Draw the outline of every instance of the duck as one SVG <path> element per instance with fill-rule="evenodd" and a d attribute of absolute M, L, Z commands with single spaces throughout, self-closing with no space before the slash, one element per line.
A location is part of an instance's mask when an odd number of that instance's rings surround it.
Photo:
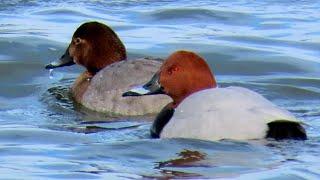
<path fill-rule="evenodd" d="M 161 60 L 152 58 L 127 59 L 126 49 L 119 37 L 108 25 L 95 21 L 90 21 L 82 24 L 77 28 L 72 37 L 70 42 L 63 55 L 58 59 L 45 66 L 46 69 L 53 69 L 76 64 L 84 67 L 85 71 L 79 75 L 73 84 L 70 89 L 72 98 L 76 103 L 87 109 L 109 115 L 132 116 L 137 116 L 151 114 L 157 114 L 162 108 L 166 104 L 171 101 L 169 97 L 163 96 L 154 96 L 146 97 L 142 99 L 132 98 L 127 99 L 122 97 L 122 92 L 127 90 L 134 86 L 141 84 L 149 79 L 161 66 Z"/>
<path fill-rule="evenodd" d="M 130 90 L 123 93 L 123 97 L 145 96 L 149 95 L 162 94 L 168 95 L 173 100 L 164 106 L 160 113 L 156 117 L 151 127 L 151 136 L 155 138 L 187 138 L 213 141 L 226 140 L 235 140 L 239 141 L 246 140 L 269 139 L 281 140 L 285 139 L 306 140 L 307 138 L 306 132 L 301 121 L 288 111 L 279 107 L 256 92 L 246 88 L 234 86 L 224 87 L 218 87 L 214 76 L 210 68 L 204 59 L 194 52 L 181 50 L 173 53 L 165 60 L 160 68 L 146 84 L 134 87 Z"/>

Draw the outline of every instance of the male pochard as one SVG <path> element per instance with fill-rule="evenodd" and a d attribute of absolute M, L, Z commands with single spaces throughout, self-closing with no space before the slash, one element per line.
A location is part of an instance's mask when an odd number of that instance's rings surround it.
<path fill-rule="evenodd" d="M 127 56 L 125 47 L 115 32 L 108 26 L 98 22 L 88 22 L 81 25 L 74 33 L 70 43 L 64 54 L 59 60 L 51 62 L 45 69 L 49 69 L 76 64 L 86 67 L 86 71 L 79 76 L 74 83 L 71 89 L 71 93 L 76 102 L 81 104 L 87 108 L 95 111 L 120 115 L 140 115 L 158 113 L 164 105 L 170 102 L 170 98 L 163 96 L 159 97 L 155 96 L 142 99 L 136 98 L 127 99 L 122 97 L 122 92 L 127 90 L 131 87 L 142 83 L 146 81 L 158 70 L 161 65 L 160 61 L 145 58 L 133 60 L 126 60 Z"/>
<path fill-rule="evenodd" d="M 192 52 L 184 51 L 177 51 L 167 58 L 159 70 L 148 83 L 141 87 L 134 88 L 122 95 L 125 96 L 138 96 L 154 94 L 165 94 L 171 97 L 173 101 L 165 106 L 156 118 L 151 128 L 151 134 L 153 137 L 170 138 L 191 138 L 207 140 L 220 140 L 224 139 L 243 140 L 267 138 L 284 139 L 294 139 L 305 140 L 307 137 L 304 129 L 296 118 L 288 111 L 280 108 L 269 101 L 259 94 L 246 88 L 236 87 L 217 88 L 216 81 L 209 67 L 203 58 Z"/>

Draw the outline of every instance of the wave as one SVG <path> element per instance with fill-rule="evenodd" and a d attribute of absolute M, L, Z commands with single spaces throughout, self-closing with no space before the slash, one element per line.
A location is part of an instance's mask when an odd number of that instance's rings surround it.
<path fill-rule="evenodd" d="M 195 21 L 193 22 L 203 21 L 207 21 L 207 23 L 214 22 L 218 22 L 231 23 L 235 25 L 246 24 L 251 22 L 256 18 L 252 15 L 247 13 L 242 12 L 228 11 L 216 10 L 200 8 L 172 8 L 174 9 L 155 10 L 157 11 L 150 12 L 146 14 L 147 16 L 151 17 L 156 20 L 160 21 L 164 21 L 167 20 L 172 22 L 173 23 L 185 23 L 185 21 L 181 21 L 181 22 L 175 20 L 183 19 L 185 20 L 188 19 Z"/>
<path fill-rule="evenodd" d="M 30 14 L 35 15 L 51 16 L 55 17 L 58 16 L 69 17 L 67 16 L 83 17 L 88 18 L 92 18 L 94 19 L 99 17 L 95 16 L 86 13 L 71 9 L 67 8 L 55 8 L 53 9 L 49 9 L 39 10 L 32 13 Z"/>
<path fill-rule="evenodd" d="M 220 84 L 222 87 L 227 86 L 238 86 L 245 87 L 251 89 L 260 93 L 269 99 L 276 100 L 291 100 L 289 101 L 298 100 L 310 100 L 319 99 L 320 97 L 320 88 L 312 87 L 307 87 L 294 85 L 282 84 L 268 83 L 246 82 L 221 82 Z"/>

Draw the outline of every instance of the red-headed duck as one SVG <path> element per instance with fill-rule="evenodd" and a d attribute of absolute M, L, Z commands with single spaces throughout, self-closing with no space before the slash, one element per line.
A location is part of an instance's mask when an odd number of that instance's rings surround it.
<path fill-rule="evenodd" d="M 127 99 L 122 97 L 122 92 L 127 90 L 131 87 L 142 83 L 148 80 L 161 66 L 161 62 L 150 59 L 145 59 L 127 60 L 126 48 L 117 35 L 111 28 L 104 24 L 97 22 L 88 22 L 81 25 L 74 33 L 70 43 L 64 54 L 59 60 L 51 62 L 45 69 L 50 69 L 77 64 L 85 67 L 86 71 L 79 76 L 74 83 L 71 89 L 71 93 L 76 102 L 81 104 L 89 109 L 100 112 L 121 115 L 140 115 L 158 113 L 164 105 L 170 102 L 170 98 L 164 96 L 160 97 L 155 96 L 142 99 L 136 98 Z"/>
<path fill-rule="evenodd" d="M 151 134 L 153 137 L 170 138 L 191 138 L 207 140 L 220 140 L 225 139 L 244 140 L 268 138 L 281 139 L 294 139 L 305 140 L 307 137 L 305 131 L 300 122 L 288 111 L 280 108 L 269 101 L 259 94 L 251 90 L 240 87 L 234 87 L 218 88 L 214 77 L 209 67 L 203 58 L 192 52 L 184 51 L 177 51 L 168 57 L 163 64 L 158 72 L 153 76 L 151 80 L 142 87 L 138 87 L 124 93 L 123 96 L 139 96 L 153 94 L 165 94 L 171 97 L 173 101 L 165 106 L 156 118 L 151 128 Z"/>

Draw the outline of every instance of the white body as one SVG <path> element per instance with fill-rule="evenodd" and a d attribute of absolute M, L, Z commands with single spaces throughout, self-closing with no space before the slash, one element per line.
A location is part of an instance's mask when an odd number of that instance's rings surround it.
<path fill-rule="evenodd" d="M 214 88 L 200 91 L 189 96 L 176 108 L 174 115 L 162 131 L 161 138 L 171 138 L 175 137 L 200 139 L 207 140 L 213 140 L 230 139 L 239 140 L 258 139 L 265 138 L 268 128 L 267 123 L 278 120 L 298 121 L 291 113 L 286 110 L 281 109 L 257 93 L 248 89 L 239 87 L 228 87 L 226 88 Z"/>

